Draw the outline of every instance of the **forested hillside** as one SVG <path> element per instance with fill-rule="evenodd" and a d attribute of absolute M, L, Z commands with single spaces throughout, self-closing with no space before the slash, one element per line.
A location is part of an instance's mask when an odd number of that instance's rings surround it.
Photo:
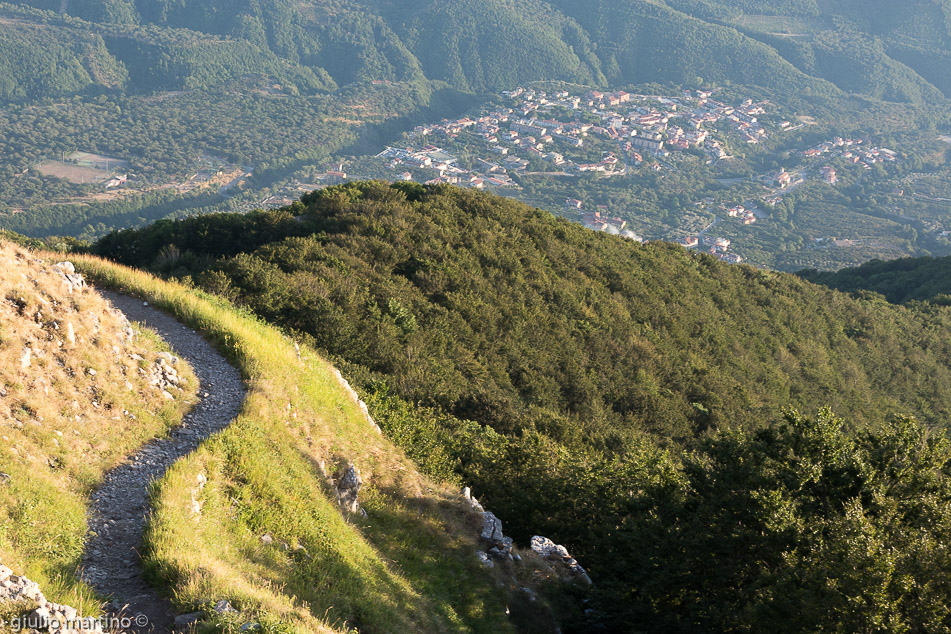
<path fill-rule="evenodd" d="M 799 618 L 797 631 L 815 631 L 839 616 L 853 624 L 865 623 L 875 609 L 915 622 L 926 595 L 910 598 L 893 576 L 853 576 L 846 536 L 857 530 L 892 532 L 899 544 L 898 567 L 911 565 L 910 517 L 889 515 L 887 498 L 913 499 L 919 493 L 877 488 L 893 467 L 884 456 L 902 443 L 917 447 L 923 432 L 915 423 L 898 421 L 867 437 L 857 430 L 881 428 L 890 414 L 910 414 L 942 434 L 951 411 L 950 316 L 942 306 L 905 308 L 847 297 L 788 275 L 723 264 L 664 243 L 644 245 L 589 231 L 514 201 L 453 188 L 357 183 L 316 192 L 288 209 L 244 215 L 212 215 L 113 234 L 97 244 L 97 252 L 130 264 L 146 266 L 230 298 L 330 354 L 362 388 L 380 426 L 434 477 L 472 484 L 522 540 L 541 529 L 568 546 L 601 582 L 599 593 L 603 621 L 618 627 L 745 629 L 752 623 L 786 619 L 768 605 L 800 576 L 846 575 L 849 587 L 835 591 L 841 610 Z M 812 503 L 797 496 L 795 484 L 813 460 L 818 473 L 839 473 L 841 488 L 815 490 Z M 751 528 L 741 536 L 691 524 L 722 503 L 722 528 L 736 520 Z M 786 427 L 777 424 L 786 406 L 812 412 L 827 405 L 844 418 L 788 416 Z M 806 530 L 829 504 L 846 512 L 822 516 L 829 525 L 828 537 L 814 540 Z M 787 603 L 805 611 L 825 590 L 808 582 L 808 590 Z M 940 557 L 906 574 L 923 582 L 947 566 Z M 748 480 L 751 499 L 718 488 L 723 478 Z M 916 469 L 940 469 L 942 450 L 916 455 Z M 847 597 L 868 592 L 879 583 L 878 599 L 853 605 Z M 775 525 L 775 505 L 788 505 L 790 523 Z M 748 547 L 761 554 L 732 562 L 728 554 Z M 682 448 L 702 449 L 708 456 L 679 460 Z M 839 564 L 815 567 L 834 551 Z M 684 531 L 695 531 L 691 544 L 680 544 Z"/>
<path fill-rule="evenodd" d="M 0 3 L 0 126 L 0 227 L 39 236 L 61 233 L 93 239 L 109 231 L 186 213 L 252 209 L 292 182 L 315 183 L 345 157 L 374 153 L 419 123 L 462 115 L 469 108 L 517 85 L 552 81 L 613 90 L 638 86 L 677 94 L 680 88 L 715 88 L 753 98 L 781 100 L 794 131 L 818 119 L 841 135 L 915 130 L 941 126 L 948 116 L 943 93 L 951 91 L 947 46 L 950 40 L 948 0 L 923 0 L 904 12 L 883 1 L 861 6 L 855 2 L 768 4 L 691 0 L 594 2 L 470 0 L 448 3 L 429 0 L 258 0 L 249 4 L 209 0 L 69 0 L 20 0 Z M 87 153 L 111 159 L 115 169 L 90 170 L 69 157 Z M 710 168 L 726 178 L 754 169 L 755 163 Z M 110 178 L 129 176 L 120 188 L 105 187 Z M 796 133 L 812 140 L 819 127 Z M 806 256 L 799 265 L 817 262 Z"/>
<path fill-rule="evenodd" d="M 951 9 L 946 0 L 924 0 L 907 10 L 886 2 L 764 5 L 747 5 L 709 0 L 673 0 L 663 3 L 643 0 L 579 3 L 556 0 L 534 0 L 516 5 L 498 0 L 468 0 L 449 4 L 422 0 L 399 4 L 388 0 L 263 0 L 253 3 L 231 3 L 209 0 L 80 2 L 24 0 L 10 3 L 44 10 L 16 20 L 61 25 L 65 16 L 51 17 L 63 9 L 77 20 L 65 21 L 78 31 L 114 35 L 102 53 L 120 59 L 138 90 L 152 90 L 164 84 L 145 81 L 157 72 L 163 80 L 193 87 L 244 73 L 276 74 L 304 89 L 318 89 L 330 85 L 377 79 L 404 81 L 425 78 L 445 81 L 464 91 L 500 90 L 526 81 L 559 79 L 593 85 L 665 82 L 688 84 L 700 79 L 827 95 L 842 90 L 891 100 L 917 102 L 937 100 L 948 83 L 943 63 L 949 37 Z M 58 58 L 68 66 L 81 63 L 90 50 L 73 50 L 67 55 L 53 47 L 32 47 L 45 56 Z M 52 76 L 49 88 L 79 92 L 86 86 L 70 75 Z M 223 40 L 203 38 L 200 47 L 183 42 L 181 33 L 213 35 Z M 3 72 L 7 82 L 18 79 L 23 69 L 12 67 Z"/>
<path fill-rule="evenodd" d="M 800 271 L 800 276 L 813 282 L 846 292 L 855 293 L 866 291 L 882 294 L 890 303 L 903 303 L 917 301 L 939 303 L 943 305 L 951 304 L 951 257 L 936 258 L 927 257 L 923 258 L 906 258 L 888 261 L 872 261 L 857 267 L 844 269 L 834 272 L 821 272 L 813 270 Z"/>

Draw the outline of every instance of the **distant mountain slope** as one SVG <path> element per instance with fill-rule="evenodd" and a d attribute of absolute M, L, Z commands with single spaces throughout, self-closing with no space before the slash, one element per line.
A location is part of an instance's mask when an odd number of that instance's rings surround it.
<path fill-rule="evenodd" d="M 813 282 L 846 292 L 869 291 L 882 294 L 891 303 L 904 303 L 912 301 L 929 301 L 947 305 L 951 302 L 951 256 L 939 258 L 907 258 L 888 261 L 872 261 L 857 267 L 844 269 L 834 272 L 823 272 L 808 270 L 799 272 L 800 276 Z"/>
<path fill-rule="evenodd" d="M 586 35 L 576 22 L 559 13 L 543 2 L 532 0 L 515 4 L 504 0 L 465 0 L 451 3 L 431 2 L 402 17 L 400 32 L 429 77 L 450 82 L 465 90 L 483 91 L 515 86 L 546 76 L 584 84 L 603 85 L 606 81 L 600 70 L 600 64 Z"/>
<path fill-rule="evenodd" d="M 758 85 L 778 90 L 812 94 L 833 94 L 835 86 L 814 77 L 809 77 L 782 58 L 776 51 L 728 26 L 702 20 L 647 0 L 597 0 L 580 4 L 567 0 L 552 0 L 552 4 L 573 17 L 584 27 L 597 47 L 605 75 L 612 84 L 652 82 L 668 82 L 691 85 L 701 81 L 721 83 L 726 81 L 749 85 Z"/>
<path fill-rule="evenodd" d="M 11 4 L 39 8 L 47 21 L 64 7 L 93 36 L 106 29 L 149 29 L 151 43 L 167 39 L 163 32 L 188 30 L 216 37 L 200 47 L 160 48 L 158 55 L 139 55 L 134 77 L 163 77 L 159 85 L 203 83 L 238 72 L 271 74 L 307 90 L 372 80 L 411 81 L 426 79 L 444 81 L 463 91 L 493 91 L 536 80 L 559 80 L 601 86 L 654 82 L 692 85 L 699 81 L 760 86 L 774 91 L 807 95 L 832 95 L 844 91 L 898 102 L 929 103 L 951 89 L 946 53 L 951 39 L 951 9 L 947 0 L 918 0 L 910 6 L 886 2 L 859 3 L 854 1 L 777 3 L 727 2 L 720 0 L 594 0 L 582 3 L 565 0 L 536 0 L 514 3 L 504 0 L 463 0 L 456 2 L 373 0 L 258 0 L 250 4 L 215 0 L 111 0 L 107 2 L 23 0 Z M 63 89 L 74 85 L 62 77 L 57 80 Z"/>
<path fill-rule="evenodd" d="M 108 50 L 102 38 L 97 34 L 72 29 L 66 30 L 0 18 L 0 101 L 62 97 L 83 92 L 93 87 L 106 88 L 120 88 L 128 80 L 128 71 Z"/>

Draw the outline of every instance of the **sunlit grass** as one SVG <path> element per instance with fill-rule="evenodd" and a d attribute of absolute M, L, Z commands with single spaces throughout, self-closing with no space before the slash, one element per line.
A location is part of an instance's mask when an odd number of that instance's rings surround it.
<path fill-rule="evenodd" d="M 154 362 L 158 351 L 168 349 L 153 334 L 139 330 L 131 342 L 125 338 L 123 320 L 111 311 L 103 299 L 90 290 L 69 290 L 61 277 L 49 268 L 53 261 L 6 243 L 0 243 L 0 472 L 7 474 L 0 478 L 0 562 L 39 583 L 47 599 L 76 607 L 84 616 L 98 615 L 101 599 L 76 578 L 87 530 L 87 499 L 107 471 L 140 446 L 178 424 L 193 398 L 198 382 L 186 364 L 178 365 L 184 388 L 174 401 L 166 401 L 158 390 L 150 386 L 132 353 Z M 28 344 L 31 351 L 29 364 L 24 367 L 23 354 Z"/>
<path fill-rule="evenodd" d="M 478 522 L 455 493 L 422 477 L 402 452 L 377 433 L 337 381 L 330 365 L 307 347 L 299 350 L 283 334 L 219 299 L 159 280 L 147 274 L 90 257 L 74 260 L 79 268 L 104 284 L 138 294 L 204 334 L 239 367 L 250 385 L 243 409 L 233 424 L 173 467 L 153 488 L 154 514 L 146 538 L 149 572 L 166 584 L 181 611 L 206 607 L 225 598 L 241 611 L 240 617 L 217 617 L 214 626 L 226 628 L 257 620 L 269 631 L 314 631 L 358 629 L 362 632 L 511 631 L 505 608 L 511 591 L 518 590 L 510 577 L 482 568 L 475 556 Z M 328 477 L 339 475 L 350 461 L 357 465 L 365 483 L 360 495 L 370 516 L 346 518 L 337 506 Z M 269 545 L 261 541 L 265 533 L 274 539 Z M 208 481 L 199 488 L 200 475 Z"/>

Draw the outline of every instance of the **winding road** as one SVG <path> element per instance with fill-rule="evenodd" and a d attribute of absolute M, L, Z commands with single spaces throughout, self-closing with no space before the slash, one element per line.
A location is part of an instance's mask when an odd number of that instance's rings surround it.
<path fill-rule="evenodd" d="M 173 632 L 175 614 L 170 603 L 159 595 L 144 579 L 138 551 L 149 512 L 149 483 L 163 475 L 174 462 L 195 450 L 203 440 L 226 427 L 239 411 L 245 397 L 245 388 L 239 372 L 196 332 L 139 299 L 108 292 L 100 293 L 132 321 L 138 321 L 155 330 L 176 354 L 191 365 L 200 382 L 198 403 L 184 419 L 183 423 L 165 438 L 154 439 L 107 475 L 102 485 L 92 496 L 90 527 L 81 577 L 99 592 L 113 599 L 107 607 L 107 613 L 112 616 L 121 614 L 133 619 L 132 632 Z"/>

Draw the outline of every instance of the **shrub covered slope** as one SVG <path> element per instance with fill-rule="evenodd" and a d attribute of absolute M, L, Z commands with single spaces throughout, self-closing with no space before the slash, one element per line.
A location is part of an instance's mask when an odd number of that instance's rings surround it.
<path fill-rule="evenodd" d="M 447 187 L 354 183 L 307 195 L 302 202 L 280 211 L 202 217 L 113 234 L 96 245 L 101 254 L 152 268 L 235 300 L 338 359 L 361 386 L 380 425 L 432 475 L 473 484 L 522 539 L 539 530 L 568 545 L 601 581 L 605 619 L 613 624 L 744 629 L 780 593 L 778 584 L 808 574 L 818 584 L 821 573 L 803 568 L 827 548 L 846 548 L 844 539 L 867 512 L 870 531 L 906 531 L 916 520 L 905 512 L 890 516 L 890 496 L 915 497 L 888 486 L 877 490 L 895 452 L 911 451 L 935 480 L 934 503 L 946 498 L 943 455 L 915 422 L 884 423 L 890 413 L 915 415 L 933 429 L 944 430 L 949 412 L 948 314 L 941 306 L 898 307 L 849 297 L 791 276 L 724 264 L 668 244 L 641 245 L 590 231 L 508 199 Z M 894 569 L 883 577 L 866 576 L 832 592 L 842 605 L 799 625 L 805 631 L 846 614 L 850 598 L 870 591 L 868 583 L 882 583 L 881 605 L 865 602 L 847 618 L 863 620 L 880 608 L 912 623 L 915 617 Z M 798 498 L 796 483 L 812 460 L 818 473 L 841 472 L 841 487 L 817 490 L 815 506 Z M 846 424 L 825 413 L 813 420 L 790 414 L 784 427 L 779 413 L 786 406 L 812 411 L 827 405 L 848 416 Z M 755 562 L 730 556 L 746 539 L 763 551 Z M 760 482 L 741 494 L 720 489 L 726 477 Z M 724 497 L 735 496 L 713 525 L 695 513 L 723 503 Z M 823 597 L 819 587 L 791 599 L 794 612 Z M 809 542 L 810 527 L 822 517 L 834 538 Z M 936 559 L 935 568 L 908 572 L 909 578 L 925 583 L 945 565 Z M 744 537 L 732 531 L 732 521 L 755 527 Z M 678 458 L 683 448 L 699 451 L 694 458 Z"/>

